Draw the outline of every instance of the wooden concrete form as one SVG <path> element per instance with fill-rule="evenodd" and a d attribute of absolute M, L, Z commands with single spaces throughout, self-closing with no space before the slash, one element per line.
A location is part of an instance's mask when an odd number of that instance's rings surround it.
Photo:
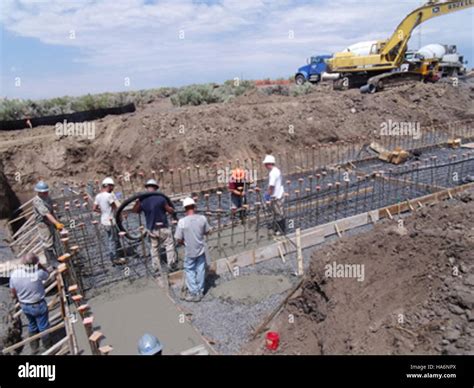
<path fill-rule="evenodd" d="M 331 222 L 305 230 L 301 232 L 301 245 L 302 249 L 321 244 L 329 237 L 334 235 L 343 236 L 346 231 L 377 222 L 382 218 L 390 218 L 394 215 L 416 210 L 426 204 L 438 202 L 442 200 L 449 199 L 455 194 L 459 193 L 474 187 L 474 183 L 470 183 L 454 188 L 446 189 L 407 201 Z M 228 272 L 229 268 L 242 267 L 248 266 L 274 258 L 283 256 L 297 252 L 296 237 L 296 233 L 291 233 L 269 245 L 219 259 L 210 263 L 210 270 L 218 274 L 222 274 Z M 169 281 L 173 284 L 181 282 L 183 278 L 183 271 L 177 271 L 169 275 Z"/>

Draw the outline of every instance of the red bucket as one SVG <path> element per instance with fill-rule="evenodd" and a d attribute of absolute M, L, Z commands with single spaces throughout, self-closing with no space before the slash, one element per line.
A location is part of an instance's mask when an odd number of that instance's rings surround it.
<path fill-rule="evenodd" d="M 280 338 L 278 333 L 276 332 L 268 332 L 266 335 L 266 345 L 267 349 L 272 350 L 277 350 L 279 345 Z"/>

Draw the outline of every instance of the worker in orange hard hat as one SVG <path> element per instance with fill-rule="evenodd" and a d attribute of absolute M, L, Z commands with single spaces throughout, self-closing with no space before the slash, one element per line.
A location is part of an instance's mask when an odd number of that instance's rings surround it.
<path fill-rule="evenodd" d="M 246 179 L 246 174 L 244 170 L 240 168 L 236 168 L 232 170 L 231 177 L 229 180 L 228 188 L 231 195 L 231 205 L 232 217 L 235 217 L 236 213 L 239 212 L 240 217 L 243 218 L 244 214 L 243 204 L 244 206 L 246 191 L 245 193 L 246 184 L 248 183 Z"/>

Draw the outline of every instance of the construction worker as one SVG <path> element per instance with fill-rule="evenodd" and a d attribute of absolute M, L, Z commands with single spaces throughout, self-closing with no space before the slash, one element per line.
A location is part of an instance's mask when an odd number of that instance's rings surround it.
<path fill-rule="evenodd" d="M 147 333 L 142 336 L 138 342 L 138 351 L 140 355 L 145 355 L 149 356 L 162 355 L 163 347 L 158 338 L 150 334 Z"/>
<path fill-rule="evenodd" d="M 54 245 L 55 229 L 59 231 L 63 229 L 64 225 L 58 221 L 58 220 L 55 216 L 51 199 L 49 195 L 49 185 L 43 181 L 39 181 L 35 186 L 34 190 L 37 194 L 33 199 L 32 204 L 39 235 L 43 248 L 44 254 L 49 265 L 56 267 L 58 263 L 57 260 L 57 256 Z"/>
<path fill-rule="evenodd" d="M 183 205 L 186 216 L 179 220 L 175 234 L 175 238 L 178 244 L 185 244 L 185 254 L 184 265 L 185 279 L 188 292 L 185 298 L 186 301 L 194 302 L 198 302 L 202 299 L 204 292 L 206 265 L 206 254 L 205 256 L 206 247 L 205 236 L 210 232 L 210 227 L 206 217 L 195 213 L 195 201 L 190 197 L 183 199 Z"/>
<path fill-rule="evenodd" d="M 50 328 L 48 308 L 45 298 L 45 289 L 43 282 L 47 280 L 49 276 L 48 271 L 40 264 L 37 256 L 33 253 L 28 253 L 21 258 L 19 267 L 13 270 L 10 276 L 10 287 L 13 299 L 20 304 L 22 310 L 28 320 L 29 337 L 31 337 Z M 46 334 L 41 337 L 45 349 L 51 347 L 50 335 Z M 39 346 L 39 339 L 30 342 L 31 349 L 34 354 L 38 352 Z"/>
<path fill-rule="evenodd" d="M 114 266 L 124 264 L 125 260 L 117 258 L 117 253 L 120 248 L 119 240 L 114 218 L 114 212 L 117 210 L 116 197 L 113 192 L 115 184 L 112 178 L 108 177 L 102 181 L 101 193 L 97 194 L 94 201 L 93 211 L 101 214 L 101 218 L 100 220 L 102 229 L 106 232 L 108 244 L 108 254 L 110 259 Z"/>
<path fill-rule="evenodd" d="M 235 216 L 238 210 L 241 218 L 243 218 L 244 214 L 243 206 L 246 193 L 245 190 L 247 183 L 244 170 L 240 168 L 237 168 L 232 171 L 231 177 L 228 184 L 228 189 L 231 194 L 231 207 L 232 217 L 236 217 Z"/>
<path fill-rule="evenodd" d="M 270 202 L 271 209 L 274 217 L 274 223 L 273 227 L 276 234 L 284 234 L 286 231 L 286 220 L 285 220 L 283 203 L 284 199 L 284 189 L 282 175 L 280 169 L 276 165 L 275 157 L 271 155 L 266 155 L 263 161 L 264 166 L 269 172 L 269 179 L 268 186 L 264 195 L 264 199 L 266 202 Z"/>
<path fill-rule="evenodd" d="M 160 247 L 162 243 L 166 250 L 167 262 L 169 268 L 176 262 L 176 255 L 172 232 L 168 221 L 167 214 L 174 215 L 174 209 L 163 196 L 151 196 L 141 200 L 137 200 L 132 211 L 137 213 L 144 211 L 146 222 L 146 231 L 151 241 L 152 268 L 156 271 L 160 268 Z M 148 192 L 157 192 L 159 188 L 158 184 L 155 179 L 150 179 L 145 183 L 145 187 Z"/>

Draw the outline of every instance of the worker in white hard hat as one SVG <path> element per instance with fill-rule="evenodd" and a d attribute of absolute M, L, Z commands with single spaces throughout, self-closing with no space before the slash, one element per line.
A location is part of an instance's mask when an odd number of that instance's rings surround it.
<path fill-rule="evenodd" d="M 141 200 L 137 200 L 132 211 L 138 213 L 142 211 L 145 215 L 146 225 L 146 232 L 150 239 L 151 245 L 151 253 L 153 270 L 157 271 L 161 268 L 160 257 L 160 247 L 165 246 L 168 268 L 172 267 L 176 262 L 176 255 L 172 232 L 168 219 L 167 214 L 174 215 L 175 211 L 171 204 L 162 196 L 151 196 Z M 159 188 L 158 182 L 153 179 L 149 179 L 145 184 L 146 192 L 157 192 Z"/>
<path fill-rule="evenodd" d="M 35 219 L 43 249 L 48 265 L 55 267 L 57 266 L 57 254 L 55 250 L 54 243 L 55 229 L 59 231 L 63 229 L 64 225 L 60 222 L 58 220 L 55 215 L 52 201 L 49 195 L 49 185 L 43 181 L 39 181 L 35 186 L 34 190 L 37 194 L 33 199 L 32 203 Z"/>
<path fill-rule="evenodd" d="M 175 234 L 175 238 L 178 244 L 184 244 L 185 248 L 184 270 L 185 274 L 185 279 L 188 293 L 185 298 L 186 301 L 195 302 L 199 302 L 202 298 L 204 293 L 206 266 L 206 244 L 205 237 L 210 231 L 210 226 L 205 216 L 196 214 L 196 205 L 194 200 L 188 197 L 183 200 L 183 205 L 186 216 L 179 220 Z"/>
<path fill-rule="evenodd" d="M 284 188 L 282 175 L 280 169 L 276 165 L 276 161 L 274 155 L 266 155 L 263 161 L 265 167 L 269 172 L 269 180 L 267 188 L 264 195 L 264 199 L 266 202 L 270 202 L 270 207 L 273 213 L 274 222 L 273 223 L 273 228 L 276 234 L 285 234 L 286 230 L 286 222 L 284 214 L 284 208 L 283 204 L 284 198 Z"/>
<path fill-rule="evenodd" d="M 119 240 L 114 218 L 114 214 L 117 208 L 117 198 L 113 192 L 114 188 L 114 182 L 112 178 L 108 177 L 102 181 L 102 187 L 100 193 L 96 195 L 94 202 L 93 209 L 94 212 L 100 213 L 101 217 L 100 219 L 101 225 L 107 236 L 108 246 L 108 254 L 113 265 L 120 265 L 125 263 L 125 259 L 118 259 L 118 252 L 120 248 Z"/>

